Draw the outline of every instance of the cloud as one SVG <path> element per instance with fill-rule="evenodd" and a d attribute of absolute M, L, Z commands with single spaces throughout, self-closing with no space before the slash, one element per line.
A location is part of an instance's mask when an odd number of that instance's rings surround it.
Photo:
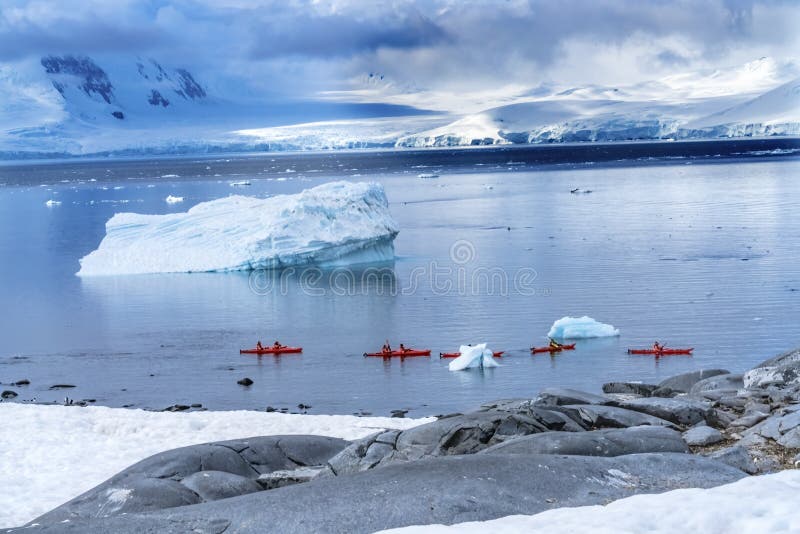
<path fill-rule="evenodd" d="M 504 0 L 178 0 L 60 0 L 4 0 L 0 7 L 0 62 L 60 53 L 149 55 L 171 64 L 189 67 L 209 84 L 248 87 L 256 93 L 306 96 L 327 90 L 357 89 L 368 71 L 384 74 L 385 83 L 397 91 L 435 90 L 452 92 L 486 90 L 500 86 L 533 87 L 543 82 L 578 83 L 624 83 L 653 78 L 681 69 L 713 68 L 743 63 L 763 55 L 789 57 L 800 51 L 800 4 L 791 0 L 656 0 L 644 3 L 637 0 Z"/>

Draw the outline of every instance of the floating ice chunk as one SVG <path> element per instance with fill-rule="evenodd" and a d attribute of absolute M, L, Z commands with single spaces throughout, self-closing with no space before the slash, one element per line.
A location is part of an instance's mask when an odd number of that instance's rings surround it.
<path fill-rule="evenodd" d="M 168 204 L 173 204 L 180 203 L 184 201 L 184 197 L 180 197 L 171 195 L 168 195 L 165 200 Z"/>
<path fill-rule="evenodd" d="M 160 178 L 177 178 L 181 176 L 177 174 L 165 174 L 160 176 L 162 177 Z"/>
<path fill-rule="evenodd" d="M 459 350 L 461 355 L 449 363 L 449 371 L 455 371 L 464 370 L 470 368 L 475 368 L 496 367 L 500 365 L 493 360 L 493 351 L 487 348 L 485 343 L 473 346 L 461 346 Z"/>
<path fill-rule="evenodd" d="M 45 204 L 48 207 L 52 207 L 61 205 L 61 201 L 53 200 L 54 199 L 50 199 L 46 201 Z"/>
<path fill-rule="evenodd" d="M 198 204 L 185 212 L 162 215 L 146 215 L 131 213 L 117 213 L 106 224 L 106 234 L 98 249 L 81 259 L 80 276 L 127 274 L 226 271 L 278 268 L 310 264 L 326 267 L 390 261 L 394 258 L 393 240 L 398 232 L 398 225 L 391 216 L 383 187 L 376 183 L 333 182 L 292 195 L 282 195 L 263 199 L 241 196 L 232 196 Z"/>
<path fill-rule="evenodd" d="M 566 316 L 554 322 L 548 334 L 548 337 L 562 339 L 575 339 L 605 337 L 611 337 L 620 335 L 619 330 L 608 324 L 601 323 L 592 318 L 587 316 L 579 317 L 572 317 Z"/>
<path fill-rule="evenodd" d="M 230 182 L 230 186 L 234 187 L 243 186 L 249 186 L 251 185 L 250 181 L 244 180 L 240 181 L 238 181 Z M 217 176 L 219 175 L 214 175 Z"/>
<path fill-rule="evenodd" d="M 440 175 L 435 173 L 420 173 L 419 175 L 418 173 L 418 178 L 425 179 L 432 179 L 439 178 Z"/>

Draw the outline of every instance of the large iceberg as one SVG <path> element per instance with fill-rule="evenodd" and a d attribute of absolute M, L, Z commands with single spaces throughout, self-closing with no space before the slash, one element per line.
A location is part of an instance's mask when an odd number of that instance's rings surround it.
<path fill-rule="evenodd" d="M 450 362 L 449 367 L 449 371 L 455 371 L 464 370 L 470 368 L 477 368 L 498 367 L 499 365 L 493 358 L 493 351 L 487 348 L 485 343 L 473 346 L 461 346 L 459 351 L 460 353 L 459 357 Z"/>
<path fill-rule="evenodd" d="M 547 337 L 561 339 L 577 339 L 619 336 L 621 332 L 612 325 L 601 323 L 592 318 L 587 316 L 579 317 L 574 317 L 566 316 L 554 322 Z"/>
<path fill-rule="evenodd" d="M 161 215 L 122 213 L 114 215 L 106 224 L 106 235 L 97 249 L 81 259 L 80 276 L 159 273 L 231 271 L 280 268 L 303 265 L 334 267 L 363 263 L 391 261 L 394 257 L 393 241 L 398 232 L 398 225 L 391 216 L 383 187 L 376 183 L 352 183 L 343 181 L 325 184 L 294 195 L 283 195 L 264 199 L 242 196 L 232 196 L 195 205 L 186 212 Z"/>

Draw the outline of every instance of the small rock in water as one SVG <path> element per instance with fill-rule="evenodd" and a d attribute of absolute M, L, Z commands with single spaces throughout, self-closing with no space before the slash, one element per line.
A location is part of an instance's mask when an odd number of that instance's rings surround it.
<path fill-rule="evenodd" d="M 406 413 L 408 413 L 408 410 L 392 410 L 391 413 L 391 417 L 396 418 L 404 418 Z"/>
<path fill-rule="evenodd" d="M 202 406 L 202 404 L 200 403 L 194 403 L 189 406 L 192 408 L 201 408 Z"/>
<path fill-rule="evenodd" d="M 11 390 L 4 390 L 0 395 L 1 398 L 5 399 L 9 399 L 17 397 L 18 395 L 17 393 Z"/>
<path fill-rule="evenodd" d="M 276 408 L 275 408 L 271 406 L 267 406 L 265 411 L 270 413 L 273 412 L 277 411 Z"/>
<path fill-rule="evenodd" d="M 57 384 L 52 386 L 48 389 L 53 390 L 66 389 L 71 388 L 75 388 L 76 386 L 75 385 L 67 384 Z"/>
<path fill-rule="evenodd" d="M 250 386 L 254 383 L 253 380 L 248 377 L 243 378 L 237 381 L 237 384 L 244 386 Z"/>
<path fill-rule="evenodd" d="M 20 380 L 13 383 L 13 385 L 18 386 L 29 385 L 30 383 L 30 381 L 26 379 L 22 379 L 24 380 Z"/>
<path fill-rule="evenodd" d="M 174 405 L 166 408 L 162 411 L 172 412 L 175 412 L 188 410 L 191 407 L 187 405 L 176 404 Z"/>
<path fill-rule="evenodd" d="M 302 410 L 306 410 L 312 408 L 312 406 L 301 403 L 299 405 L 298 403 L 298 408 Z"/>

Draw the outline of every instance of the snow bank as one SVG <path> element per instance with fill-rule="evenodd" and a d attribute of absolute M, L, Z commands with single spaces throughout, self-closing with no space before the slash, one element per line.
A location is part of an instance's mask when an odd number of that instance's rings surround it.
<path fill-rule="evenodd" d="M 146 215 L 131 213 L 117 213 L 106 224 L 106 235 L 98 249 L 81 259 L 79 276 L 156 273 L 227 271 L 282 267 L 310 264 L 327 267 L 392 260 L 394 256 L 393 240 L 398 232 L 398 225 L 391 216 L 383 187 L 376 183 L 332 182 L 292 195 L 284 195 L 263 199 L 241 196 L 232 196 L 198 204 L 186 212 L 161 215 Z"/>
<path fill-rule="evenodd" d="M 561 339 L 581 339 L 586 338 L 609 337 L 621 335 L 619 330 L 608 324 L 601 323 L 592 318 L 587 316 L 579 317 L 574 317 L 566 316 L 554 322 L 547 337 Z"/>
<path fill-rule="evenodd" d="M 733 483 L 709 489 L 682 489 L 655 495 L 639 495 L 615 501 L 605 506 L 591 506 L 554 509 L 531 516 L 517 515 L 484 522 L 469 522 L 450 526 L 428 525 L 382 531 L 397 534 L 441 534 L 457 532 L 467 534 L 535 532 L 539 534 L 569 534 L 588 531 L 597 534 L 672 534 L 676 532 L 711 533 L 766 533 L 777 534 L 797 532 L 800 516 L 795 497 L 800 491 L 800 470 L 788 470 L 776 474 L 745 478 Z"/>
<path fill-rule="evenodd" d="M 470 368 L 498 367 L 499 365 L 493 358 L 493 351 L 487 348 L 485 343 L 473 346 L 466 346 L 462 345 L 459 350 L 461 355 L 449 363 L 449 371 L 458 371 Z"/>
<path fill-rule="evenodd" d="M 82 408 L 1 403 L 0 408 L 0 435 L 0 487 L 6 489 L 0 493 L 0 527 L 19 526 L 102 482 L 117 472 L 150 455 L 174 448 L 206 442 L 264 435 L 293 434 L 316 434 L 352 440 L 366 436 L 383 429 L 405 429 L 434 420 L 324 415 L 295 415 L 249 411 L 173 413 L 99 407 Z"/>

